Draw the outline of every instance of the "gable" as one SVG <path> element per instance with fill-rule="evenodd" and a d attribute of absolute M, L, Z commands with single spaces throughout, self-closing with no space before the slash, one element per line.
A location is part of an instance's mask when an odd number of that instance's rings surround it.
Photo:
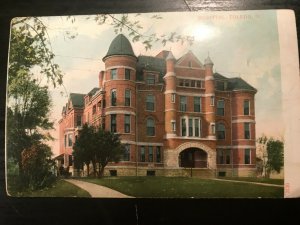
<path fill-rule="evenodd" d="M 203 65 L 194 54 L 190 51 L 177 60 L 176 65 L 176 66 L 183 67 L 201 68 L 203 68 Z"/>

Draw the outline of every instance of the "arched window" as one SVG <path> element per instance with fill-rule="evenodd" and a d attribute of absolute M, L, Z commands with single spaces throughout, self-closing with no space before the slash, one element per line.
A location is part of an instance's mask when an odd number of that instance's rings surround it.
<path fill-rule="evenodd" d="M 111 106 L 116 106 L 117 98 L 117 96 L 116 89 L 112 89 L 111 92 Z"/>
<path fill-rule="evenodd" d="M 153 118 L 148 118 L 146 123 L 147 129 L 147 136 L 155 136 L 155 122 Z"/>
<path fill-rule="evenodd" d="M 217 138 L 218 140 L 222 140 L 225 139 L 225 125 L 222 123 L 218 123 L 217 126 Z"/>

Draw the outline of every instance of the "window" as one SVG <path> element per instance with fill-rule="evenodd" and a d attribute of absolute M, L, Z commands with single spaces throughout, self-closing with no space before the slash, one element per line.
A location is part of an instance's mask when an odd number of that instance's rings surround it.
<path fill-rule="evenodd" d="M 191 69 L 192 65 L 192 61 L 189 61 L 188 63 L 188 67 L 190 67 Z"/>
<path fill-rule="evenodd" d="M 155 136 L 155 123 L 153 118 L 148 118 L 146 123 L 147 129 L 147 136 Z"/>
<path fill-rule="evenodd" d="M 216 89 L 222 91 L 226 90 L 225 89 L 225 83 L 221 81 L 216 81 Z"/>
<path fill-rule="evenodd" d="M 226 164 L 230 164 L 231 162 L 231 150 L 226 150 L 225 153 L 225 162 Z"/>
<path fill-rule="evenodd" d="M 130 146 L 131 145 L 127 144 L 125 146 L 123 157 L 123 161 L 130 161 Z"/>
<path fill-rule="evenodd" d="M 156 149 L 156 161 L 157 163 L 161 162 L 161 150 L 160 146 L 157 146 Z"/>
<path fill-rule="evenodd" d="M 67 135 L 64 135 L 64 146 L 67 147 Z"/>
<path fill-rule="evenodd" d="M 203 88 L 202 83 L 202 81 L 196 81 L 196 87 L 199 88 Z"/>
<path fill-rule="evenodd" d="M 152 75 L 148 74 L 146 78 L 146 83 L 149 85 L 154 85 L 155 83 L 155 75 Z"/>
<path fill-rule="evenodd" d="M 125 68 L 125 78 L 126 80 L 130 80 L 130 74 L 131 76 L 130 71 L 131 73 L 130 69 Z"/>
<path fill-rule="evenodd" d="M 224 107 L 225 103 L 224 105 L 224 100 L 218 100 L 217 105 L 217 115 L 222 116 L 224 116 Z"/>
<path fill-rule="evenodd" d="M 107 107 L 106 106 L 106 102 L 104 98 L 102 101 L 103 106 L 102 104 L 103 108 Z"/>
<path fill-rule="evenodd" d="M 145 162 L 145 147 L 143 146 L 141 146 L 140 151 L 140 160 L 141 162 Z"/>
<path fill-rule="evenodd" d="M 186 120 L 187 119 L 183 118 L 181 120 L 181 136 L 186 136 Z"/>
<path fill-rule="evenodd" d="M 71 147 L 73 143 L 72 138 L 72 134 L 68 134 L 68 146 Z"/>
<path fill-rule="evenodd" d="M 200 136 L 200 122 L 199 124 L 200 120 L 199 119 L 195 119 L 194 121 L 195 125 L 195 136 L 198 137 Z"/>
<path fill-rule="evenodd" d="M 221 123 L 218 123 L 217 126 L 217 139 L 220 140 L 221 140 L 225 139 L 225 125 Z"/>
<path fill-rule="evenodd" d="M 117 132 L 116 125 L 116 114 L 111 114 L 111 132 L 116 133 Z"/>
<path fill-rule="evenodd" d="M 112 89 L 111 92 L 111 106 L 116 106 L 117 96 L 116 89 Z"/>
<path fill-rule="evenodd" d="M 188 121 L 190 122 L 188 122 L 189 130 L 188 136 L 193 136 L 193 119 L 190 118 Z"/>
<path fill-rule="evenodd" d="M 215 100 L 214 96 L 211 96 L 210 99 L 210 105 L 213 106 L 214 106 L 214 100 Z"/>
<path fill-rule="evenodd" d="M 171 123 L 172 131 L 175 132 L 176 130 L 176 121 L 171 121 Z"/>
<path fill-rule="evenodd" d="M 175 103 L 176 98 L 176 94 L 174 93 L 172 93 L 171 96 L 171 102 L 174 103 Z"/>
<path fill-rule="evenodd" d="M 244 123 L 244 138 L 246 139 L 250 139 L 250 123 Z"/>
<path fill-rule="evenodd" d="M 184 80 L 183 79 L 179 79 L 179 86 L 184 86 Z"/>
<path fill-rule="evenodd" d="M 213 122 L 211 125 L 211 132 L 214 136 L 215 132 L 215 124 Z"/>
<path fill-rule="evenodd" d="M 190 85 L 190 80 L 184 80 L 184 85 L 185 87 L 189 87 Z"/>
<path fill-rule="evenodd" d="M 82 116 L 81 115 L 77 115 L 76 125 L 79 126 L 83 125 L 82 124 Z"/>
<path fill-rule="evenodd" d="M 130 106 L 131 102 L 131 91 L 128 89 L 126 89 L 125 92 L 125 106 Z"/>
<path fill-rule="evenodd" d="M 185 96 L 180 96 L 180 111 L 181 111 L 185 112 L 187 108 L 187 97 Z"/>
<path fill-rule="evenodd" d="M 201 98 L 199 97 L 194 97 L 194 112 L 200 112 L 201 110 Z"/>
<path fill-rule="evenodd" d="M 148 160 L 149 162 L 153 162 L 153 147 L 152 146 L 148 146 Z"/>
<path fill-rule="evenodd" d="M 191 80 L 191 87 L 195 87 L 196 81 L 195 80 Z"/>
<path fill-rule="evenodd" d="M 126 133 L 130 133 L 130 115 L 125 115 L 125 119 L 124 122 L 125 122 L 124 126 L 125 130 L 124 128 L 125 132 Z"/>
<path fill-rule="evenodd" d="M 220 164 L 224 164 L 224 153 L 222 149 L 218 149 L 217 152 L 217 163 Z"/>
<path fill-rule="evenodd" d="M 249 149 L 245 149 L 244 152 L 244 164 L 250 164 L 251 150 Z"/>
<path fill-rule="evenodd" d="M 155 107 L 155 99 L 154 95 L 148 95 L 146 98 L 146 110 L 150 111 L 154 111 Z"/>
<path fill-rule="evenodd" d="M 250 101 L 248 100 L 244 100 L 244 115 L 250 115 Z"/>
<path fill-rule="evenodd" d="M 96 105 L 93 105 L 92 113 L 93 115 L 96 114 Z"/>
<path fill-rule="evenodd" d="M 111 72 L 111 80 L 113 80 L 117 79 L 117 69 L 112 69 Z"/>
<path fill-rule="evenodd" d="M 198 137 L 200 137 L 200 122 L 201 124 L 200 118 L 189 118 L 185 117 L 187 118 L 181 118 L 181 136 Z M 188 126 L 188 130 L 187 128 Z"/>

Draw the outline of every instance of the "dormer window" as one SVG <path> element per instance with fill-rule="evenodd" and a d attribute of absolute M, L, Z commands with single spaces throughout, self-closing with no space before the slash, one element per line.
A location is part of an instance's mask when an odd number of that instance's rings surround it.
<path fill-rule="evenodd" d="M 217 90 L 224 91 L 225 89 L 225 82 L 223 81 L 216 81 L 216 86 Z"/>
<path fill-rule="evenodd" d="M 149 85 L 154 85 L 155 83 L 155 75 L 151 74 L 147 74 L 146 79 L 146 83 Z"/>

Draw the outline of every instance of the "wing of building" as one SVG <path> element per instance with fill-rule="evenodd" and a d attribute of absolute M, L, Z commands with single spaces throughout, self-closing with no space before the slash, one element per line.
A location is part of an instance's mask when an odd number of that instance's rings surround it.
<path fill-rule="evenodd" d="M 68 101 L 62 111 L 62 118 L 59 122 L 60 128 L 60 152 L 63 157 L 63 164 L 75 173 L 72 162 L 72 147 L 78 135 L 78 131 L 84 123 L 100 126 L 107 130 L 119 133 L 127 150 L 121 162 L 108 164 L 105 174 L 133 176 L 137 175 L 176 176 L 190 176 L 192 171 L 192 175 L 202 177 L 227 176 L 251 176 L 255 174 L 255 102 L 254 97 L 257 90 L 241 78 L 228 78 L 218 73 L 213 73 L 213 61 L 208 57 L 202 62 L 190 51 L 183 55 L 179 59 L 175 59 L 171 51 L 161 51 L 157 56 L 136 56 L 129 41 L 123 34 L 119 34 L 112 42 L 107 53 L 103 58 L 105 69 L 99 73 L 99 84 L 87 94 L 71 93 Z"/>

